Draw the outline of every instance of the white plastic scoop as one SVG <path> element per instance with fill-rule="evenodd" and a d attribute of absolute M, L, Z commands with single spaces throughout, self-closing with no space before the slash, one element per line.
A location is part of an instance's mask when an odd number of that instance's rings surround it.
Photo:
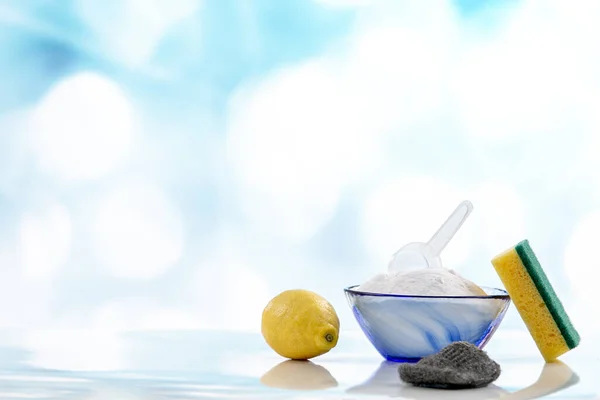
<path fill-rule="evenodd" d="M 425 268 L 442 268 L 442 263 L 440 257 L 441 252 L 455 235 L 469 215 L 474 207 L 470 201 L 466 200 L 461 202 L 448 218 L 427 243 L 415 242 L 407 244 L 397 251 L 393 256 L 388 265 L 388 273 L 394 273 Z"/>

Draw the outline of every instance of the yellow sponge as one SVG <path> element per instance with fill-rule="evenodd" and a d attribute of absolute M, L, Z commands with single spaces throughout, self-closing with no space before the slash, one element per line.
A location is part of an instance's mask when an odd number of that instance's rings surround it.
<path fill-rule="evenodd" d="M 578 346 L 580 338 L 552 287 L 528 241 L 524 239 L 514 247 L 496 256 L 492 261 L 494 267 L 545 360 L 549 362 L 554 361 L 563 354 Z"/>

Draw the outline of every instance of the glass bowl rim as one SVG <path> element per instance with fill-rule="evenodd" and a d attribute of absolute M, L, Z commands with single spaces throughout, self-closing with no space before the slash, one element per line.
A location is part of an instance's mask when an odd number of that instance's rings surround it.
<path fill-rule="evenodd" d="M 384 293 L 367 292 L 354 289 L 361 285 L 352 285 L 344 288 L 344 292 L 354 295 L 365 296 L 395 298 L 410 299 L 495 299 L 510 300 L 510 296 L 507 291 L 503 289 L 484 286 L 480 286 L 483 290 L 491 290 L 501 292 L 500 294 L 461 296 L 447 296 L 425 295 L 388 294 Z"/>

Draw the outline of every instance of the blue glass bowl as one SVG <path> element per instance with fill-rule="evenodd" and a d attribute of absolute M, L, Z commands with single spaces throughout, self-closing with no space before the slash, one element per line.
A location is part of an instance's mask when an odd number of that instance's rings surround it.
<path fill-rule="evenodd" d="M 422 296 L 370 293 L 356 290 L 358 284 L 344 289 L 347 300 L 359 325 L 372 344 L 385 359 L 396 362 L 415 362 L 426 356 L 434 354 L 449 344 L 456 341 L 467 341 L 481 348 L 489 341 L 503 319 L 510 304 L 510 298 L 507 292 L 501 289 L 481 288 L 488 294 L 484 296 Z"/>

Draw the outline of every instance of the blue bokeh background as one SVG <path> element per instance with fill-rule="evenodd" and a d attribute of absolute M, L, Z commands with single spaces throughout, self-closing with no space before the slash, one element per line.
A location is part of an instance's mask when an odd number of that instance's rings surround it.
<path fill-rule="evenodd" d="M 476 209 L 444 254 L 443 263 L 484 286 L 501 285 L 488 260 L 522 239 L 528 237 L 581 332 L 588 335 L 600 333 L 599 321 L 585 317 L 593 310 L 598 262 L 595 250 L 600 224 L 599 130 L 600 126 L 600 3 L 585 0 L 574 7 L 562 0 L 467 1 L 269 0 L 118 0 L 0 1 L 0 326 L 7 328 L 200 329 L 259 330 L 261 308 L 278 292 L 297 287 L 315 290 L 330 300 L 339 311 L 344 329 L 358 330 L 340 290 L 383 270 L 391 254 L 405 242 L 426 240 L 461 199 L 471 199 Z M 503 326 L 524 329 L 513 308 Z"/>

